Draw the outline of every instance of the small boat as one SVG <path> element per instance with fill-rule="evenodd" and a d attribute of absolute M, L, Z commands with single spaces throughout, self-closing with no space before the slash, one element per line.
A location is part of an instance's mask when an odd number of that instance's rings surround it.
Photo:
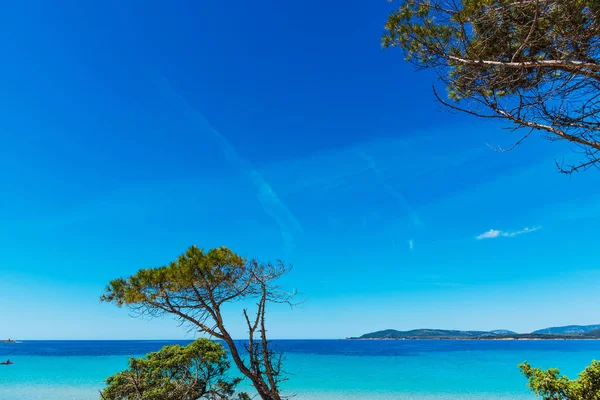
<path fill-rule="evenodd" d="M 1 343 L 17 343 L 16 340 L 13 340 L 9 338 L 10 339 L 4 340 L 2 340 Z"/>
<path fill-rule="evenodd" d="M 15 364 L 9 360 L 6 361 L 2 362 L 1 361 L 0 365 L 10 365 Z"/>

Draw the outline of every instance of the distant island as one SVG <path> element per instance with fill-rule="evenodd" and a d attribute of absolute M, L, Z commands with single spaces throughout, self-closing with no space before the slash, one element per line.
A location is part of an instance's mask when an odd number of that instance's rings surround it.
<path fill-rule="evenodd" d="M 406 331 L 401 331 L 390 329 L 373 332 L 365 334 L 359 337 L 351 337 L 347 339 L 360 340 L 556 340 L 558 339 L 567 340 L 600 339 L 600 325 L 588 325 L 586 326 L 574 325 L 558 327 L 551 327 L 534 331 L 530 333 L 519 333 L 508 330 L 476 331 L 447 330 L 437 329 L 417 329 Z"/>

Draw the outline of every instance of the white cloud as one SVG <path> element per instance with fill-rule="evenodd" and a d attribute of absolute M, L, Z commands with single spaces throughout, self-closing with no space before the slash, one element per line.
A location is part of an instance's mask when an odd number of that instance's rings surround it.
<path fill-rule="evenodd" d="M 477 240 L 490 239 L 501 237 L 513 237 L 519 235 L 536 231 L 542 228 L 539 226 L 531 227 L 533 228 L 527 227 L 518 231 L 504 231 L 500 230 L 492 229 L 481 234 L 476 237 Z"/>
<path fill-rule="evenodd" d="M 536 226 L 531 228 L 527 227 L 524 229 L 519 231 L 504 233 L 504 236 L 506 236 L 510 237 L 526 233 L 530 233 L 538 230 L 542 228 L 540 226 Z"/>
<path fill-rule="evenodd" d="M 485 239 L 495 238 L 499 237 L 502 233 L 502 231 L 498 230 L 490 229 L 490 230 L 478 236 L 477 237 L 478 240 Z"/>
<path fill-rule="evenodd" d="M 414 240 L 412 239 L 408 241 L 409 249 L 412 251 L 414 248 Z"/>

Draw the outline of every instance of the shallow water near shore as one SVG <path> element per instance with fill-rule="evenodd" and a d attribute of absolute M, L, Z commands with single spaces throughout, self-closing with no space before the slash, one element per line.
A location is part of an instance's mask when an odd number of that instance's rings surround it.
<path fill-rule="evenodd" d="M 389 400 L 393 399 L 414 400 L 534 399 L 516 365 L 526 360 L 536 367 L 559 367 L 564 374 L 574 377 L 594 359 L 600 359 L 600 341 L 361 341 L 339 340 L 278 340 L 274 344 L 286 353 L 286 369 L 289 373 L 289 381 L 284 384 L 285 393 L 295 393 L 298 399 L 316 400 L 361 399 Z M 16 364 L 0 367 L 0 400 L 20 400 L 97 399 L 99 390 L 103 388 L 103 379 L 125 367 L 128 356 L 138 356 L 157 350 L 166 344 L 188 342 L 144 341 L 27 341 L 21 344 L 0 344 L 0 359 L 10 358 Z"/>

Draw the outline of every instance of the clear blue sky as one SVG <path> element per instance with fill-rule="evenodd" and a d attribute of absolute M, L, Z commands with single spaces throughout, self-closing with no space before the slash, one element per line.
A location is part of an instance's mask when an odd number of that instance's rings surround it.
<path fill-rule="evenodd" d="M 507 146 L 518 137 L 497 124 L 443 111 L 432 97 L 433 73 L 414 71 L 398 50 L 381 50 L 379 41 L 386 16 L 394 5 L 386 1 L 216 2 L 130 2 L 120 1 L 7 4 L 2 12 L 0 84 L 0 337 L 64 339 L 189 338 L 172 320 L 145 321 L 129 318 L 127 311 L 98 301 L 108 280 L 169 262 L 193 243 L 205 248 L 226 245 L 243 255 L 268 260 L 282 258 L 296 266 L 284 283 L 301 291 L 305 304 L 296 310 L 274 309 L 269 322 L 273 338 L 338 338 L 386 328 L 510 329 L 524 332 L 552 325 L 600 323 L 599 259 L 600 175 L 596 170 L 567 177 L 556 172 L 553 158 L 573 157 L 569 145 L 532 138 L 511 153 L 495 153 L 485 143 Z M 243 335 L 239 311 L 230 309 L 234 333 Z"/>

